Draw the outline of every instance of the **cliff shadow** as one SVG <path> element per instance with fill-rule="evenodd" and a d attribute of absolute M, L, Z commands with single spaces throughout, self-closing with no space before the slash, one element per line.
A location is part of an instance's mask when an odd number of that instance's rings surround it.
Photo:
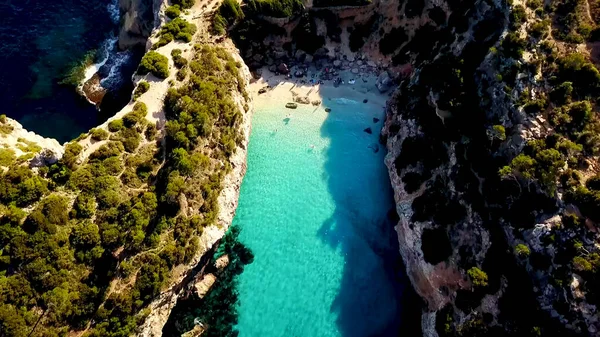
<path fill-rule="evenodd" d="M 335 203 L 335 211 L 322 225 L 318 233 L 319 238 L 344 256 L 345 262 L 338 292 L 330 310 L 338 315 L 336 322 L 341 335 L 345 337 L 388 336 L 415 336 L 420 334 L 420 323 L 421 305 L 408 280 L 398 247 L 397 235 L 394 228 L 398 220 L 387 170 L 384 164 L 385 148 L 377 142 L 384 118 L 383 106 L 373 103 L 362 103 L 365 94 L 354 92 L 352 97 L 335 98 L 326 91 L 322 94 L 323 107 L 332 109 L 321 127 L 321 136 L 330 140 L 330 145 L 325 151 L 325 176 L 330 194 Z"/>

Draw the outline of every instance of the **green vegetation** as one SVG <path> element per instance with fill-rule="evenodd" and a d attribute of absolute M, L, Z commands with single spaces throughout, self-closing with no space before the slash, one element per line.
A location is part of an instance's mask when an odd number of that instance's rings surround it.
<path fill-rule="evenodd" d="M 196 0 L 173 0 L 170 2 L 174 5 L 179 6 L 179 8 L 184 9 L 188 9 L 192 7 L 194 5 L 195 1 Z"/>
<path fill-rule="evenodd" d="M 235 0 L 224 0 L 218 9 L 213 16 L 212 21 L 212 27 L 213 33 L 217 35 L 221 35 L 225 33 L 228 27 L 234 24 L 236 21 L 244 18 L 244 15 L 240 7 L 239 3 Z"/>
<path fill-rule="evenodd" d="M 114 132 L 121 131 L 119 130 L 123 129 L 123 121 L 120 119 L 116 120 L 111 120 L 113 121 L 109 122 L 108 127 L 109 131 Z"/>
<path fill-rule="evenodd" d="M 91 51 L 84 55 L 81 61 L 71 65 L 69 71 L 59 83 L 66 85 L 76 86 L 80 85 L 85 78 L 85 71 L 89 66 L 93 65 L 96 55 L 96 51 Z"/>
<path fill-rule="evenodd" d="M 146 120 L 147 107 L 139 102 L 123 118 L 109 122 L 110 133 L 96 128 L 83 136 L 106 141 L 86 159 L 82 154 L 84 148 L 77 142 L 67 143 L 64 155 L 57 163 L 34 170 L 19 164 L 9 150 L 0 151 L 0 164 L 10 167 L 0 172 L 0 331 L 1 336 L 61 336 L 75 330 L 86 330 L 86 336 L 131 336 L 147 314 L 146 306 L 170 280 L 172 269 L 178 264 L 190 262 L 200 248 L 199 238 L 205 226 L 215 224 L 218 211 L 217 201 L 225 173 L 231 169 L 228 158 L 242 137 L 238 132 L 242 117 L 231 97 L 232 90 L 244 90 L 236 63 L 225 50 L 198 46 L 187 82 L 178 89 L 171 89 L 165 102 L 169 130 L 177 129 L 174 134 L 167 134 L 164 142 L 157 142 L 157 128 Z M 225 245 L 232 256 L 241 251 L 239 259 L 245 263 L 251 260 L 251 253 L 225 241 Z M 179 212 L 179 199 L 184 194 L 193 213 Z M 144 137 L 152 142 L 141 142 Z"/>
<path fill-rule="evenodd" d="M 17 139 L 18 143 L 16 145 L 17 148 L 23 152 L 28 153 L 38 153 L 42 148 L 36 143 L 23 138 L 19 138 Z"/>
<path fill-rule="evenodd" d="M 182 51 L 179 49 L 173 49 L 171 53 L 172 59 L 173 57 L 174 65 L 177 67 L 175 68 L 181 69 L 188 65 L 187 64 L 187 59 L 182 56 Z"/>
<path fill-rule="evenodd" d="M 146 53 L 140 62 L 137 72 L 138 74 L 143 75 L 150 73 L 159 78 L 166 79 L 169 75 L 169 70 L 168 61 L 167 57 L 157 52 L 153 51 L 148 51 L 150 52 Z"/>
<path fill-rule="evenodd" d="M 91 139 L 96 141 L 100 141 L 104 140 L 108 138 L 109 134 L 106 130 L 99 128 L 93 128 L 95 129 L 91 129 L 90 132 Z"/>
<path fill-rule="evenodd" d="M 163 25 L 159 33 L 160 38 L 158 42 L 151 47 L 155 49 L 159 48 L 169 43 L 174 40 L 182 41 L 187 43 L 192 41 L 192 37 L 196 31 L 196 26 L 178 17 L 167 23 Z"/>
<path fill-rule="evenodd" d="M 0 166 L 8 167 L 9 166 L 16 160 L 16 156 L 14 150 L 10 149 L 0 148 Z"/>
<path fill-rule="evenodd" d="M 179 5 L 175 5 L 168 7 L 165 11 L 165 15 L 171 19 L 174 19 L 180 16 L 181 12 Z"/>
<path fill-rule="evenodd" d="M 488 276 L 485 272 L 480 269 L 476 267 L 471 267 L 467 272 L 472 284 L 476 287 L 486 287 L 488 284 Z"/>
<path fill-rule="evenodd" d="M 586 12 L 586 0 L 560 0 L 553 3 L 554 21 L 552 35 L 557 39 L 572 43 L 581 43 L 588 39 L 594 27 L 594 22 L 590 21 Z"/>
<path fill-rule="evenodd" d="M 302 11 L 304 7 L 302 1 L 298 0 L 250 0 L 247 4 L 248 10 L 250 13 L 263 15 L 281 18 L 294 16 L 298 14 Z"/>
<path fill-rule="evenodd" d="M 0 134 L 5 135 L 10 134 L 13 130 L 14 129 L 8 122 L 6 115 L 2 114 L 1 116 L 0 114 Z"/>
<path fill-rule="evenodd" d="M 137 86 L 133 94 L 133 98 L 134 102 L 136 100 L 143 94 L 149 90 L 150 85 L 148 82 L 144 81 L 140 81 Z"/>
<path fill-rule="evenodd" d="M 519 257 L 524 258 L 529 257 L 530 253 L 531 253 L 529 247 L 523 244 L 517 244 L 515 247 L 515 252 Z"/>

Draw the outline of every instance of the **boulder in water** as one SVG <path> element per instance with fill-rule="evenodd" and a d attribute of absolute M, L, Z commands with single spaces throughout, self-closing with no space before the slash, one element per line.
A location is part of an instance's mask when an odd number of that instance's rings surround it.
<path fill-rule="evenodd" d="M 383 71 L 378 77 L 376 81 L 376 86 L 381 93 L 383 93 L 390 89 L 392 81 L 387 71 Z"/>
<path fill-rule="evenodd" d="M 291 103 L 288 103 L 284 106 L 287 108 L 291 109 L 295 109 L 299 106 L 295 103 L 289 102 Z"/>
<path fill-rule="evenodd" d="M 372 134 L 372 129 L 369 127 L 368 127 L 363 130 L 363 131 L 369 134 Z"/>
<path fill-rule="evenodd" d="M 331 109 L 329 108 L 325 108 L 325 112 L 329 113 L 330 111 L 331 113 Z"/>

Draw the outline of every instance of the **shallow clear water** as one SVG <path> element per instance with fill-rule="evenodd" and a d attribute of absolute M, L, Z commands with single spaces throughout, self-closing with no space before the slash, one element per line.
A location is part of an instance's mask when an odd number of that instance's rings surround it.
<path fill-rule="evenodd" d="M 383 120 L 383 108 L 372 103 L 362 104 L 362 97 L 359 102 L 342 99 L 324 99 L 324 105 L 333 109 L 329 114 L 321 108 L 300 105 L 296 111 L 280 106 L 256 108 L 248 155 L 248 170 L 242 186 L 239 205 L 234 222 L 243 228 L 239 239 L 255 253 L 255 259 L 239 277 L 240 308 L 238 328 L 241 337 L 313 336 L 317 337 L 342 336 L 347 337 L 396 336 L 399 324 L 398 250 L 392 225 L 387 219 L 387 213 L 393 206 L 392 192 L 383 160 L 385 153 L 377 141 L 382 122 L 374 123 L 373 116 Z M 373 135 L 363 132 L 366 127 L 373 128 Z M 381 149 L 377 154 L 370 147 L 377 146 Z"/>

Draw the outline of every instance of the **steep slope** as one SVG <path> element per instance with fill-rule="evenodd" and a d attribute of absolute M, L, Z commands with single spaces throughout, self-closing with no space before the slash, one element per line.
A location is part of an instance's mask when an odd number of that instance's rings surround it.
<path fill-rule="evenodd" d="M 558 2 L 553 9 L 529 0 L 527 9 L 516 1 L 512 6 L 498 2 L 477 1 L 465 6 L 463 27 L 447 22 L 451 38 L 448 45 L 432 49 L 434 54 L 412 54 L 416 71 L 403 81 L 388 106 L 388 117 L 382 135 L 389 151 L 386 162 L 390 170 L 400 220 L 396 228 L 409 276 L 416 290 L 427 302 L 423 317 L 423 334 L 430 336 L 495 334 L 520 336 L 598 334 L 594 281 L 597 266 L 594 183 L 584 181 L 595 174 L 597 138 L 592 136 L 597 124 L 596 107 L 588 100 L 597 94 L 598 69 L 587 60 L 585 46 L 577 43 L 594 38 L 593 27 L 584 16 L 585 3 Z M 593 56 L 595 44 L 587 42 Z"/>

